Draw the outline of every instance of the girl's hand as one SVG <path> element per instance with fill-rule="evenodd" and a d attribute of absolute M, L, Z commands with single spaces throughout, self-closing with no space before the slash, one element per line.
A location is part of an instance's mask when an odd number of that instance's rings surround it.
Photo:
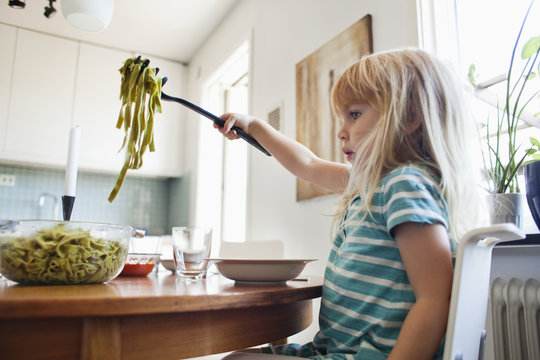
<path fill-rule="evenodd" d="M 236 131 L 232 130 L 233 125 L 240 128 L 249 134 L 249 126 L 254 120 L 254 118 L 248 115 L 236 114 L 231 113 L 227 113 L 220 116 L 225 122 L 223 126 L 220 126 L 216 123 L 214 123 L 213 127 L 219 130 L 224 136 L 231 140 L 238 139 L 239 137 L 236 133 Z"/>
<path fill-rule="evenodd" d="M 224 123 L 222 127 L 214 123 L 214 127 L 230 140 L 238 139 L 239 137 L 232 128 L 236 126 L 254 138 L 265 148 L 269 151 L 276 160 L 290 172 L 297 177 L 303 180 L 339 193 L 343 191 L 347 183 L 350 171 L 349 166 L 342 163 L 333 162 L 321 159 L 305 146 L 286 136 L 275 129 L 264 120 L 248 115 L 227 113 L 220 116 Z"/>

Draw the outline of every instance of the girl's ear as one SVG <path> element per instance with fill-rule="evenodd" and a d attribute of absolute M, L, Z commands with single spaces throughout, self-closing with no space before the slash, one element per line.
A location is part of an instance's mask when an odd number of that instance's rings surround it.
<path fill-rule="evenodd" d="M 406 129 L 406 134 L 409 135 L 415 132 L 420 126 L 422 122 L 420 118 L 415 118 L 411 121 L 407 122 Z"/>

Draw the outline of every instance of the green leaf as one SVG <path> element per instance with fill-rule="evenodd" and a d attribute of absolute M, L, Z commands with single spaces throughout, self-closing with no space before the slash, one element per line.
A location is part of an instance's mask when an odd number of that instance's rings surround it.
<path fill-rule="evenodd" d="M 530 143 L 534 146 L 538 148 L 540 148 L 540 141 L 537 139 L 533 137 L 529 137 Z"/>
<path fill-rule="evenodd" d="M 531 57 L 537 52 L 539 51 L 540 47 L 540 36 L 534 36 L 526 42 L 522 49 L 521 55 L 522 59 L 527 59 Z"/>
<path fill-rule="evenodd" d="M 470 83 L 473 87 L 476 87 L 477 84 L 476 81 L 477 76 L 475 64 L 470 64 L 469 66 L 468 75 L 468 79 Z"/>

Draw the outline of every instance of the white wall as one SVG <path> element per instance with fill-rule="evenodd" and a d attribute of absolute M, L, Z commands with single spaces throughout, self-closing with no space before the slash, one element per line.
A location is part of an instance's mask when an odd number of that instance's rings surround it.
<path fill-rule="evenodd" d="M 415 0 L 242 0 L 201 48 L 189 66 L 189 96 L 192 101 L 201 103 L 201 88 L 208 77 L 248 34 L 252 35 L 253 57 L 250 77 L 251 101 L 251 114 L 265 119 L 268 111 L 282 101 L 284 108 L 284 133 L 296 139 L 295 65 L 332 38 L 367 14 L 372 14 L 374 52 L 397 47 L 418 45 L 418 37 Z M 285 258 L 316 258 L 320 260 L 308 265 L 306 272 L 322 277 L 330 245 L 330 221 L 337 198 L 332 196 L 296 203 L 296 179 L 280 167 L 274 159 L 265 156 L 256 149 L 250 151 L 250 169 L 247 241 L 279 239 L 285 243 Z M 185 164 L 193 176 L 196 172 L 197 133 L 200 120 L 196 114 L 191 114 L 188 123 Z M 217 141 L 214 137 L 205 135 L 204 142 Z M 310 340 L 312 332 L 296 341 Z M 191 213 L 194 213 L 194 199 L 191 199 Z M 222 136 L 216 130 L 215 137 Z M 192 195 L 196 192 L 192 187 Z"/>

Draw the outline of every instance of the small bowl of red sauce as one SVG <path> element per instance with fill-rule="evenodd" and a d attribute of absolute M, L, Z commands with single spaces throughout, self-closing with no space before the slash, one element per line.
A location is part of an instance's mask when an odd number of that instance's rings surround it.
<path fill-rule="evenodd" d="M 126 260 L 125 264 L 119 276 L 147 276 L 159 263 L 160 254 L 150 253 L 129 253 Z"/>

